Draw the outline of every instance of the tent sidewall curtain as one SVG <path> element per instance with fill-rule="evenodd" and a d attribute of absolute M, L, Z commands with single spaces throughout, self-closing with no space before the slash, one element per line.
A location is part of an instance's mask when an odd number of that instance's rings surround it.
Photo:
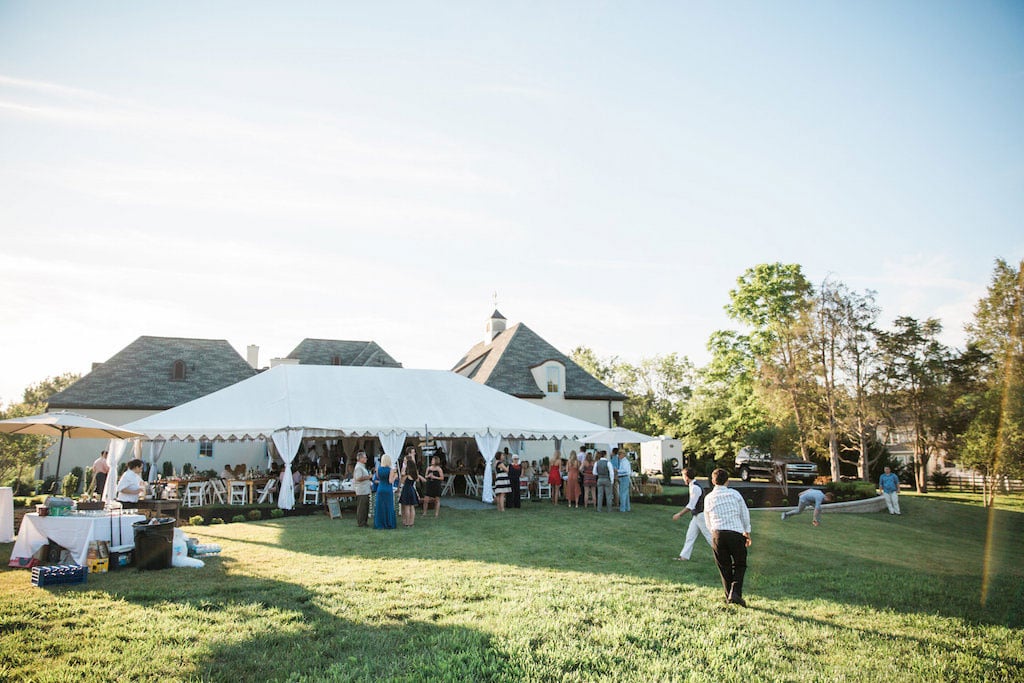
<path fill-rule="evenodd" d="M 489 430 L 488 432 L 474 435 L 477 446 L 483 456 L 485 461 L 484 480 L 484 486 L 481 498 L 484 503 L 491 503 L 494 501 L 494 497 L 492 479 L 492 464 L 494 457 L 497 452 L 501 442 L 502 436 L 491 434 Z"/>
<path fill-rule="evenodd" d="M 302 442 L 303 429 L 294 430 L 286 429 L 275 431 L 272 435 L 273 441 L 284 463 L 284 468 L 282 475 L 278 504 L 279 508 L 289 510 L 293 509 L 295 504 L 295 497 L 292 479 L 293 475 L 291 465 Z"/>

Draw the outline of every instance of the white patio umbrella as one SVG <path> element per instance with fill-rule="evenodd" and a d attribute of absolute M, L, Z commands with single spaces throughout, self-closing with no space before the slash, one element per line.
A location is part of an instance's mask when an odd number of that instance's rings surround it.
<path fill-rule="evenodd" d="M 68 411 L 61 411 L 30 416 L 14 418 L 0 421 L 0 433 L 46 436 L 60 436 L 60 442 L 55 476 L 59 479 L 59 472 L 64 438 L 114 438 L 123 439 L 142 436 L 142 434 Z"/>
<path fill-rule="evenodd" d="M 625 443 L 639 443 L 656 440 L 657 438 L 620 427 L 615 427 L 590 434 L 578 440 L 582 443 L 587 443 L 604 444 L 612 447 L 621 445 Z"/>

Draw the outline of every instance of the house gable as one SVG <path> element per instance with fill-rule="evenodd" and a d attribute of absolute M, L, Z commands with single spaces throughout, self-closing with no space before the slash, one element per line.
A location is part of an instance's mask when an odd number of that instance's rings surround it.
<path fill-rule="evenodd" d="M 518 323 L 500 333 L 488 344 L 482 342 L 476 345 L 460 359 L 452 371 L 509 394 L 522 398 L 543 398 L 548 394 L 540 388 L 533 369 L 552 361 L 564 366 L 564 387 L 562 391 L 565 399 L 601 400 L 624 401 L 626 396 L 606 386 L 522 323 Z"/>
<path fill-rule="evenodd" d="M 286 357 L 290 359 L 298 360 L 300 365 L 333 365 L 401 368 L 402 366 L 373 341 L 349 341 L 306 338 Z"/>

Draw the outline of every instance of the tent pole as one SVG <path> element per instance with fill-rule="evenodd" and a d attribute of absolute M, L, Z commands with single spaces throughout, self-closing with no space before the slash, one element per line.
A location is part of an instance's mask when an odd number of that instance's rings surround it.
<path fill-rule="evenodd" d="M 62 429 L 61 433 L 61 437 L 59 445 L 58 458 L 55 474 L 55 478 L 59 486 L 59 471 L 61 463 L 62 454 L 62 450 L 65 432 Z"/>

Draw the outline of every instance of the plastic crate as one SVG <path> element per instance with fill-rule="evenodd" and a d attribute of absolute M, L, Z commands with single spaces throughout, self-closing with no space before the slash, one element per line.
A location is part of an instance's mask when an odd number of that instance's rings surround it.
<path fill-rule="evenodd" d="M 84 583 L 87 579 L 87 567 L 75 564 L 65 565 L 36 566 L 32 568 L 32 585 L 40 587 L 55 585 Z"/>

